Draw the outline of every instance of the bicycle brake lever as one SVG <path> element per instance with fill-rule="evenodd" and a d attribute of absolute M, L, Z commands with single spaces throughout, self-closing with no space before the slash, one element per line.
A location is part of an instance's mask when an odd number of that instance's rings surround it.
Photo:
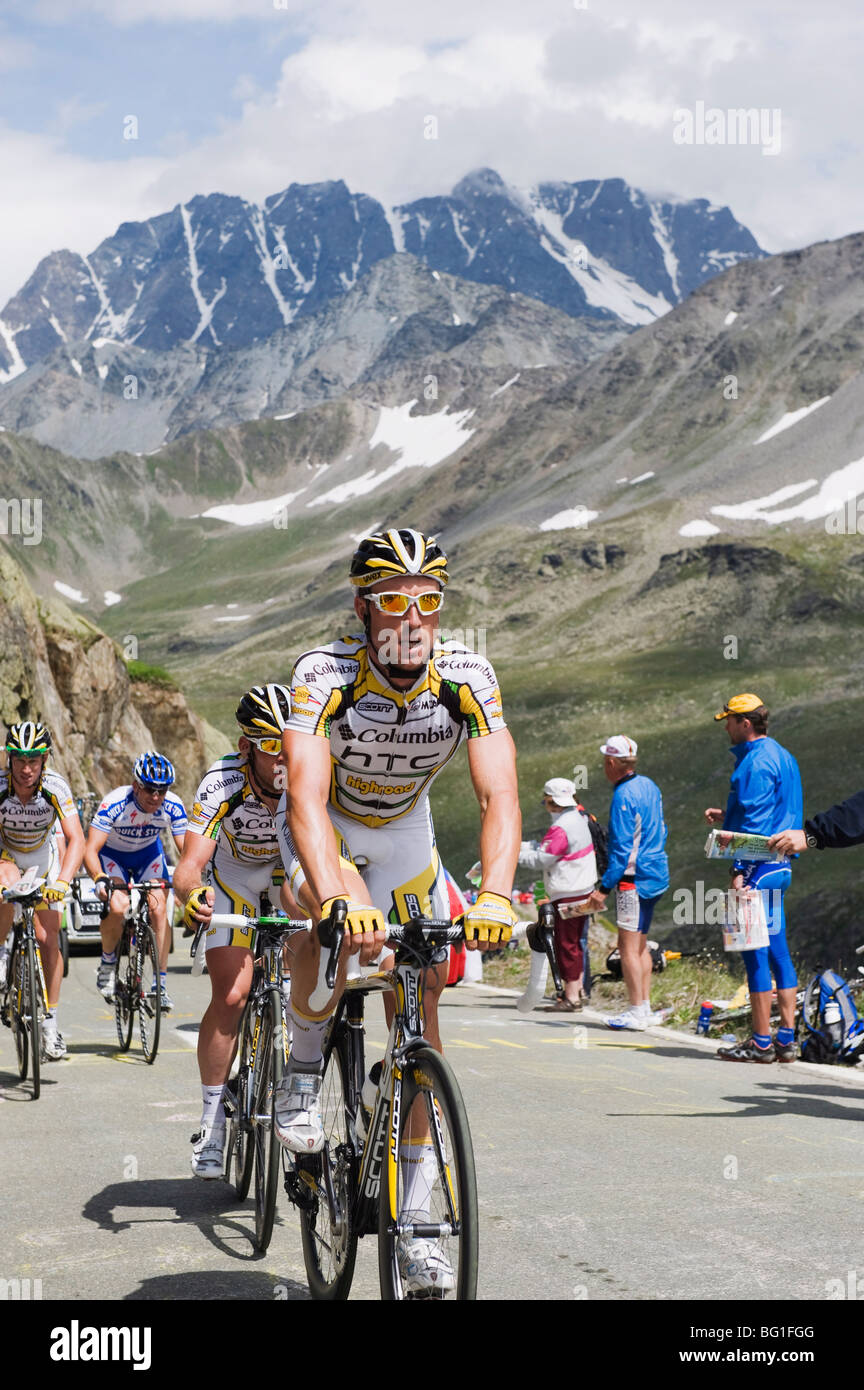
<path fill-rule="evenodd" d="M 549 962 L 555 988 L 559 995 L 563 992 L 564 987 L 559 967 L 554 935 L 555 911 L 551 903 L 540 904 L 538 915 L 538 923 L 527 928 L 526 937 L 532 950 L 541 953 L 545 953 Z"/>
<path fill-rule="evenodd" d="M 317 931 L 321 949 L 317 983 L 309 998 L 310 1008 L 317 1013 L 324 1009 L 334 989 L 339 957 L 345 932 L 345 923 L 347 915 L 347 902 L 342 898 L 334 900 L 329 917 L 319 922 Z"/>

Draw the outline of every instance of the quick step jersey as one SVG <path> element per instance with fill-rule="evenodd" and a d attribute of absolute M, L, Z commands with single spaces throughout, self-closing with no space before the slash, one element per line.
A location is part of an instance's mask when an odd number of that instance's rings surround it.
<path fill-rule="evenodd" d="M 104 850 L 122 854 L 135 854 L 157 843 L 164 828 L 178 838 L 185 834 L 187 827 L 186 809 L 179 797 L 169 790 L 160 808 L 152 813 L 143 811 L 135 800 L 132 785 L 117 787 L 105 796 L 91 821 L 91 828 L 108 833 Z"/>
<path fill-rule="evenodd" d="M 482 737 L 505 727 L 500 692 L 492 666 L 482 657 L 453 641 L 435 649 L 422 678 L 406 693 L 392 688 L 369 661 L 365 635 L 347 637 L 304 654 L 296 663 L 292 677 L 292 712 L 288 728 L 329 739 L 332 764 L 330 803 L 348 816 L 372 828 L 386 825 L 409 813 L 428 793 L 432 783 L 464 738 Z"/>
<path fill-rule="evenodd" d="M 28 853 L 39 849 L 48 841 L 58 820 L 77 814 L 71 790 L 65 780 L 53 770 L 47 769 L 43 772 L 41 782 L 31 798 L 25 803 L 20 801 L 14 791 L 9 771 L 0 771 L 0 845 L 12 851 Z"/>
<path fill-rule="evenodd" d="M 245 755 L 236 753 L 217 760 L 208 770 L 199 786 L 189 819 L 189 831 L 218 841 L 216 863 L 229 859 L 240 865 L 251 866 L 277 862 L 280 858 L 273 812 L 256 794 L 249 779 Z"/>

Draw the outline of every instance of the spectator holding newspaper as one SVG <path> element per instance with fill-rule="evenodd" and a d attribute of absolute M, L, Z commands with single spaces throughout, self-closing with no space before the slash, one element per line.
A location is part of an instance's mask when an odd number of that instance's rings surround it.
<path fill-rule="evenodd" d="M 744 693 L 732 697 L 714 719 L 725 723 L 735 763 L 726 810 L 710 806 L 705 812 L 706 821 L 727 831 L 772 836 L 803 824 L 803 804 L 800 774 L 795 758 L 767 733 L 769 713 L 758 694 Z M 783 898 L 792 878 L 789 858 L 772 861 L 754 861 L 742 857 L 733 860 L 731 887 L 761 892 L 769 934 L 769 946 L 742 951 L 750 990 L 753 1034 L 749 1042 L 717 1050 L 722 1060 L 757 1063 L 790 1062 L 795 1061 L 794 1028 L 797 978 L 786 940 Z M 781 1024 L 773 1045 L 770 1032 L 772 973 L 776 982 Z"/>

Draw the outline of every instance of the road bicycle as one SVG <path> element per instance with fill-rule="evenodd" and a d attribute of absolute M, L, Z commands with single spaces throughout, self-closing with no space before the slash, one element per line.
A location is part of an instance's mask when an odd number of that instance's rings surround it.
<path fill-rule="evenodd" d="M 157 1055 L 161 1024 L 161 990 L 159 958 L 155 934 L 151 925 L 149 894 L 165 886 L 163 880 L 156 879 L 138 883 L 113 880 L 109 890 L 118 887 L 130 895 L 116 957 L 116 973 L 113 997 L 116 1027 L 120 1050 L 128 1051 L 131 1045 L 136 1013 L 139 1021 L 140 1040 L 146 1062 L 152 1065 Z"/>
<path fill-rule="evenodd" d="M 35 931 L 34 914 L 42 899 L 42 888 L 46 880 L 24 878 L 20 883 L 2 890 L 3 901 L 15 903 L 16 909 L 5 990 L 0 1001 L 0 1014 L 3 1024 L 11 1028 L 15 1043 L 20 1079 L 26 1081 L 29 1058 L 34 1100 L 40 1096 L 41 1025 L 49 1007 L 40 950 Z"/>
<path fill-rule="evenodd" d="M 255 1246 L 262 1254 L 270 1246 L 282 1167 L 282 1150 L 275 1133 L 273 1111 L 275 1091 L 282 1078 L 289 1051 L 290 1040 L 282 986 L 286 980 L 283 945 L 294 933 L 311 929 L 309 919 L 295 920 L 268 914 L 249 918 L 235 914 L 213 914 L 207 927 L 252 927 L 257 933 L 252 981 L 239 1032 L 236 1075 L 229 1081 L 223 1103 L 227 1117 L 225 1181 L 230 1182 L 233 1164 L 235 1192 L 242 1201 L 248 1194 L 254 1171 L 255 1193 Z M 193 960 L 200 951 L 204 931 L 198 931 L 192 949 Z"/>
<path fill-rule="evenodd" d="M 478 1209 L 473 1149 L 464 1100 L 449 1062 L 423 1039 L 424 995 L 428 973 L 445 958 L 447 948 L 465 941 L 462 923 L 416 917 L 404 924 L 387 926 L 387 939 L 395 954 L 392 968 L 348 979 L 325 1038 L 321 1107 L 326 1139 L 317 1155 L 287 1155 L 286 1191 L 299 1212 L 309 1290 L 316 1299 L 346 1299 L 351 1286 L 359 1237 L 377 1233 L 380 1292 L 386 1302 L 419 1298 L 475 1300 L 478 1264 Z M 345 903 L 338 899 L 328 920 L 318 925 L 321 954 L 318 983 L 309 1001 L 314 1011 L 323 1008 L 332 993 L 344 933 Z M 367 1077 L 364 1053 L 364 1008 L 366 997 L 377 990 L 395 993 L 395 1009 L 384 1056 Z M 554 948 L 554 910 L 543 904 L 536 925 L 529 928 L 534 948 L 546 950 L 555 976 L 559 973 Z M 440 1282 L 421 1293 L 411 1289 L 410 1259 L 420 1241 L 428 1268 L 436 1267 Z"/>

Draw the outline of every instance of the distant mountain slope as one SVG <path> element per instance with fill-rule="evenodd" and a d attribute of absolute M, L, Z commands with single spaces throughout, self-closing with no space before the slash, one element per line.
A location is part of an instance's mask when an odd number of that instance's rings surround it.
<path fill-rule="evenodd" d="M 105 339 L 158 352 L 184 345 L 237 348 L 257 343 L 348 292 L 373 265 L 397 252 L 410 251 L 434 269 L 529 296 L 563 312 L 632 325 L 652 321 L 708 278 L 740 260 L 764 255 L 751 235 L 728 211 L 701 200 L 651 198 L 618 179 L 542 184 L 522 192 L 505 184 L 493 170 L 479 170 L 459 182 L 450 195 L 422 199 L 390 210 L 363 194 L 351 194 L 342 181 L 292 186 L 259 205 L 220 194 L 197 197 L 143 223 L 124 223 L 86 257 L 63 249 L 46 256 L 0 314 L 0 383 L 9 381 L 65 344 Z"/>

